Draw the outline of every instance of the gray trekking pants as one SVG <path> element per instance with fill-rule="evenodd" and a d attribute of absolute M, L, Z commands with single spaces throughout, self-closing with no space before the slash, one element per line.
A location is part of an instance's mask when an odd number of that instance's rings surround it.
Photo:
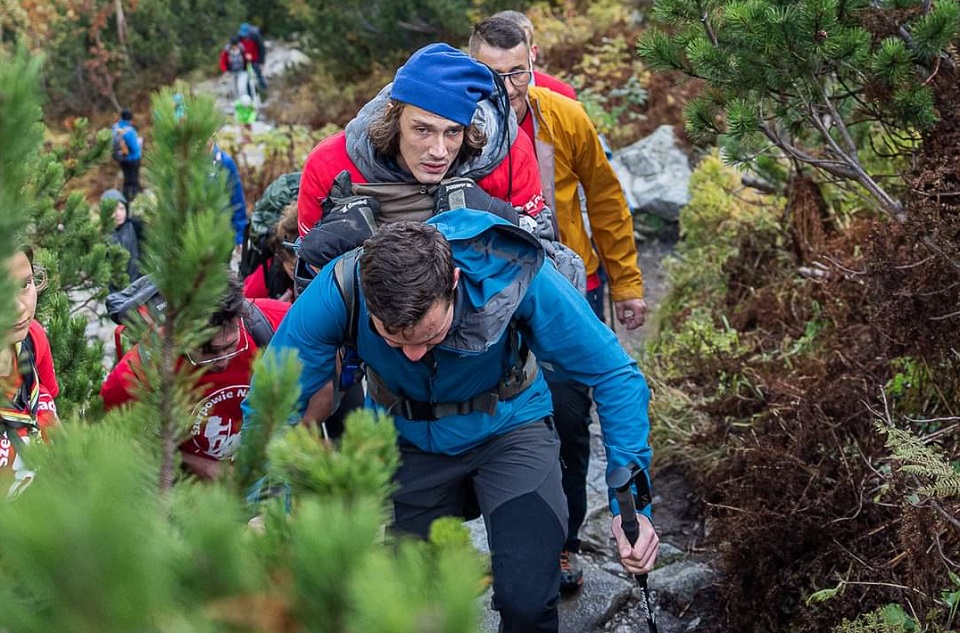
<path fill-rule="evenodd" d="M 559 464 L 559 440 L 550 418 L 525 425 L 456 456 L 427 453 L 401 442 L 401 465 L 394 479 L 399 487 L 394 496 L 394 530 L 427 538 L 431 521 L 443 516 L 461 516 L 468 487 L 472 485 L 485 523 L 493 570 L 494 607 L 500 612 L 503 632 L 508 633 L 534 632 L 555 633 L 558 629 L 559 568 L 558 561 L 564 541 L 568 517 Z"/>

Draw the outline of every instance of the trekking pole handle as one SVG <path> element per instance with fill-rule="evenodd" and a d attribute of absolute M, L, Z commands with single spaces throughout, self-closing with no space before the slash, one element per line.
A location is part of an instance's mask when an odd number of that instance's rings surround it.
<path fill-rule="evenodd" d="M 639 523 L 636 510 L 638 496 L 645 504 L 650 502 L 649 486 L 645 474 L 633 463 L 630 467 L 618 467 L 610 471 L 606 477 L 607 485 L 613 489 L 620 509 L 621 527 L 631 546 L 636 544 L 639 537 Z M 634 574 L 641 596 L 640 605 L 650 633 L 658 633 L 655 613 L 647 585 L 647 574 Z M 636 482 L 638 493 L 636 498 L 630 486 Z"/>
<path fill-rule="evenodd" d="M 606 478 L 608 486 L 613 489 L 620 509 L 621 525 L 624 533 L 631 545 L 634 545 L 639 537 L 639 524 L 636 514 L 636 501 L 631 486 L 642 472 L 633 464 L 631 467 L 618 467 L 609 472 Z"/>

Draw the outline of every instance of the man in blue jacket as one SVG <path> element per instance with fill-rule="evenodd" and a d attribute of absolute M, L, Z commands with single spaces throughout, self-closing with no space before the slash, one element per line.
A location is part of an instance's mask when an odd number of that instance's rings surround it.
<path fill-rule="evenodd" d="M 139 137 L 133 123 L 133 114 L 129 109 L 123 109 L 120 118 L 112 127 L 112 156 L 121 168 L 123 175 L 122 192 L 129 205 L 141 190 L 139 179 L 142 149 Z"/>
<path fill-rule="evenodd" d="M 225 170 L 230 201 L 229 211 L 231 215 L 231 225 L 235 234 L 235 249 L 238 255 L 243 243 L 245 230 L 248 223 L 247 210 L 243 185 L 237 164 L 230 154 L 213 144 L 212 149 L 214 166 Z M 211 176 L 219 177 L 215 171 Z"/>
<path fill-rule="evenodd" d="M 300 406 L 305 424 L 324 420 L 330 408 L 319 395 L 335 377 L 337 348 L 350 344 L 367 366 L 367 405 L 391 412 L 398 431 L 401 459 L 394 498 L 394 529 L 426 538 L 433 519 L 461 514 L 467 490 L 472 486 L 484 518 L 492 555 L 494 602 L 505 632 L 558 631 L 559 570 L 556 563 L 565 539 L 567 512 L 561 481 L 558 438 L 552 423 L 550 394 L 537 362 L 594 388 L 610 468 L 633 465 L 647 471 L 650 461 L 647 385 L 634 360 L 627 355 L 611 330 L 600 322 L 580 293 L 546 259 L 537 238 L 489 213 L 458 209 L 437 215 L 425 223 L 403 221 L 386 225 L 365 242 L 357 260 L 355 251 L 328 264 L 295 303 L 272 339 L 270 351 L 292 347 L 302 363 Z M 641 535 L 631 549 L 615 516 L 611 525 L 626 570 L 642 574 L 651 570 L 659 547 L 647 506 L 640 517 Z M 355 280 L 352 299 L 338 288 L 338 280 Z"/>

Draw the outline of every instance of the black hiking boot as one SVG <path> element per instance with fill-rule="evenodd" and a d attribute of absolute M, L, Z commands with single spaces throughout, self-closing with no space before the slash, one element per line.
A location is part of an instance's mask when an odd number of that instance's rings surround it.
<path fill-rule="evenodd" d="M 583 583 L 583 571 L 579 562 L 577 553 L 563 549 L 560 556 L 560 593 L 570 593 L 579 590 Z"/>

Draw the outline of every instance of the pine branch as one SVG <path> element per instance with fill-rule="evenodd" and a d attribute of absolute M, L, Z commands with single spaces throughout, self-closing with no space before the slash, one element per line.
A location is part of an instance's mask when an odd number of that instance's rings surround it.
<path fill-rule="evenodd" d="M 169 494 L 174 482 L 177 446 L 178 426 L 175 415 L 174 398 L 174 380 L 162 380 L 158 386 L 159 404 L 159 412 L 161 417 L 160 432 L 162 458 L 159 479 L 159 491 L 161 500 L 169 502 Z M 176 368 L 177 349 L 176 334 L 172 324 L 176 322 L 176 308 L 172 307 L 166 314 L 165 322 L 169 325 L 164 331 L 162 340 L 160 370 L 162 376 L 174 376 Z"/>

